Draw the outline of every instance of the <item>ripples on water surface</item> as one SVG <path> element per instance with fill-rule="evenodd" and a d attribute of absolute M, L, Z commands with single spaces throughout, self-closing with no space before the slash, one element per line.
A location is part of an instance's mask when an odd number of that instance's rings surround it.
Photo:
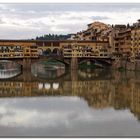
<path fill-rule="evenodd" d="M 136 136 L 140 136 L 140 73 L 127 71 L 128 72 L 123 72 L 104 70 L 99 69 L 93 70 L 87 69 L 89 70 L 66 71 L 61 69 L 55 69 L 53 72 L 42 67 L 39 69 L 32 68 L 32 73 L 29 71 L 24 71 L 18 76 L 6 80 L 0 80 L 0 136 L 70 136 Z"/>

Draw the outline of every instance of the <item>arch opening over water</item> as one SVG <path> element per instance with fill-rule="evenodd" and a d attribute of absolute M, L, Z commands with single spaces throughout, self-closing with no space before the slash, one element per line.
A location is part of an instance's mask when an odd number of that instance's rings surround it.
<path fill-rule="evenodd" d="M 43 55 L 47 56 L 51 55 L 52 52 L 51 49 L 47 48 L 49 49 L 46 49 L 43 53 Z"/>
<path fill-rule="evenodd" d="M 12 78 L 20 74 L 21 74 L 21 65 L 15 62 L 7 60 L 0 60 L 0 79 L 5 79 Z"/>
<path fill-rule="evenodd" d="M 60 53 L 59 49 L 55 48 L 54 50 L 53 48 L 52 55 L 59 55 Z"/>
<path fill-rule="evenodd" d="M 65 74 L 65 64 L 63 64 L 63 63 L 56 60 L 50 60 L 46 61 L 40 61 L 36 63 L 33 64 L 31 68 L 31 71 L 34 76 L 38 78 L 45 79 L 51 79 L 58 78 Z"/>

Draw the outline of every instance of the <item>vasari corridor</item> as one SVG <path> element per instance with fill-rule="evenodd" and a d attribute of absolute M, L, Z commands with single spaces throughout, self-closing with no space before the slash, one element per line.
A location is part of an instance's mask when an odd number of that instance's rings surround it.
<path fill-rule="evenodd" d="M 0 4 L 0 59 L 0 137 L 140 137 L 140 18 L 140 4 L 85 4 L 35 4 Z"/>

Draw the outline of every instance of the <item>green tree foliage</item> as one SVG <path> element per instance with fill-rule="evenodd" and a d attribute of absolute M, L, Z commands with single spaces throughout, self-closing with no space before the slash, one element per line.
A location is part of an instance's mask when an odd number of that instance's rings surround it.
<path fill-rule="evenodd" d="M 71 37 L 70 36 L 69 34 L 67 35 L 61 35 L 51 34 L 47 34 L 43 36 L 39 36 L 39 38 L 37 35 L 36 40 L 66 40 Z"/>

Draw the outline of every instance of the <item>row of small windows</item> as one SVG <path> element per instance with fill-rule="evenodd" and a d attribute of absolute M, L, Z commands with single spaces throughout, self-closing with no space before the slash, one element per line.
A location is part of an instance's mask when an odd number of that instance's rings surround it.
<path fill-rule="evenodd" d="M 91 50 L 66 50 L 63 52 L 91 52 Z"/>
<path fill-rule="evenodd" d="M 20 46 L 0 46 L 0 49 L 7 49 L 7 48 L 11 49 L 15 48 L 19 49 L 23 47 Z"/>
<path fill-rule="evenodd" d="M 22 87 L 22 83 L 18 82 L 12 82 L 8 83 L 10 82 L 5 83 L 7 82 L 2 82 L 1 84 L 0 82 L 0 86 L 6 86 L 10 87 L 13 86 L 17 86 L 17 88 L 20 87 Z"/>
<path fill-rule="evenodd" d="M 9 54 L 1 54 L 0 57 L 18 57 L 31 56 L 31 57 L 34 56 L 38 56 L 38 54 L 13 54 L 15 55 Z"/>
<path fill-rule="evenodd" d="M 108 54 L 100 54 L 100 56 L 108 56 Z"/>
<path fill-rule="evenodd" d="M 73 54 L 66 54 L 63 56 L 92 56 L 89 54 L 75 54 L 77 55 Z"/>
<path fill-rule="evenodd" d="M 85 55 L 81 54 L 76 54 L 78 55 L 70 54 L 66 54 L 63 56 L 78 56 L 76 57 L 81 56 L 81 57 L 86 56 L 93 56 L 89 54 L 83 54 Z M 108 56 L 108 54 L 100 54 L 100 56 Z"/>

